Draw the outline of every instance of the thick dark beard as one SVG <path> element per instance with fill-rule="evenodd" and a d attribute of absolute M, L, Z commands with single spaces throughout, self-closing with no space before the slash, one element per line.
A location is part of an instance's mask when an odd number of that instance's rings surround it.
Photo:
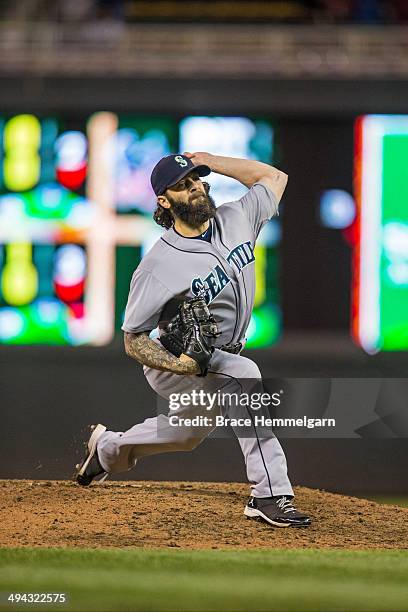
<path fill-rule="evenodd" d="M 202 195 L 197 196 L 198 201 L 197 202 L 185 204 L 168 198 L 171 205 L 171 210 L 173 215 L 192 228 L 196 229 L 203 225 L 206 221 L 214 217 L 216 213 L 216 204 L 211 196 L 202 194 Z"/>

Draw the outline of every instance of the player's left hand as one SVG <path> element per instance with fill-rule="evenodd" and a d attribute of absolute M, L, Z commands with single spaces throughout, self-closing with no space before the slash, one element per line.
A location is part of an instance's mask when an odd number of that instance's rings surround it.
<path fill-rule="evenodd" d="M 195 153 L 187 152 L 182 153 L 191 160 L 196 166 L 203 165 L 208 165 L 212 170 L 212 163 L 215 156 L 207 152 L 193 152 Z"/>
<path fill-rule="evenodd" d="M 203 297 L 195 296 L 180 303 L 178 309 L 176 316 L 171 319 L 166 329 L 160 336 L 160 341 L 167 350 L 181 359 L 181 355 L 184 355 L 182 361 L 191 358 L 199 365 L 198 376 L 206 376 L 215 347 L 215 340 L 220 334 L 218 326 Z"/>

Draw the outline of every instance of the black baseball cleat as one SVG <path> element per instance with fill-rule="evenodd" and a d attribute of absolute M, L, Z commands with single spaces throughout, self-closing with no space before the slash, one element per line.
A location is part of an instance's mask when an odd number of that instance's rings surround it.
<path fill-rule="evenodd" d="M 296 510 L 293 504 L 293 498 L 286 496 L 280 496 L 264 498 L 258 498 L 251 496 L 245 508 L 244 513 L 248 518 L 263 520 L 272 525 L 279 527 L 308 527 L 311 523 L 311 519 L 306 515 Z"/>
<path fill-rule="evenodd" d="M 101 466 L 97 453 L 97 442 L 101 435 L 106 431 L 106 427 L 101 424 L 91 426 L 92 433 L 87 444 L 87 453 L 82 463 L 76 465 L 76 470 L 74 478 L 79 485 L 84 486 L 89 486 L 94 479 L 102 475 L 98 482 L 103 482 L 108 477 L 108 473 Z"/>

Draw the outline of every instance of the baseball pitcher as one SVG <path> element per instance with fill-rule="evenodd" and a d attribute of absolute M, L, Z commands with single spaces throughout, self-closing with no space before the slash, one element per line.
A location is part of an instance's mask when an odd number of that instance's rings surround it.
<path fill-rule="evenodd" d="M 164 400 L 198 391 L 226 391 L 237 394 L 250 390 L 261 383 L 261 374 L 256 363 L 241 355 L 254 303 L 255 285 L 255 244 L 262 226 L 278 212 L 278 206 L 287 183 L 287 175 L 273 167 L 258 161 L 217 156 L 204 152 L 165 156 L 153 169 L 150 181 L 158 202 L 153 219 L 166 230 L 140 263 L 132 277 L 123 326 L 126 354 L 143 365 L 144 373 L 152 389 Z M 166 452 L 193 450 L 214 428 L 214 422 L 209 416 L 222 413 L 225 407 L 216 404 L 212 407 L 185 402 L 163 414 L 148 419 L 124 432 L 109 431 L 101 424 L 93 427 L 84 461 L 77 466 L 76 481 L 86 487 L 96 478 L 101 480 L 112 474 L 133 468 L 140 457 Z M 277 437 L 259 432 L 248 409 L 252 433 L 243 432 L 241 428 L 234 429 L 244 457 L 251 494 L 243 513 L 249 518 L 260 519 L 279 527 L 311 525 L 311 518 L 295 509 L 291 484 L 288 478 L 285 456 Z M 249 190 L 240 200 L 216 206 L 209 193 L 209 185 L 200 179 L 214 172 L 239 180 Z M 150 333 L 158 328 L 160 336 L 152 338 Z M 198 426 L 191 426 L 195 417 L 201 418 Z"/>

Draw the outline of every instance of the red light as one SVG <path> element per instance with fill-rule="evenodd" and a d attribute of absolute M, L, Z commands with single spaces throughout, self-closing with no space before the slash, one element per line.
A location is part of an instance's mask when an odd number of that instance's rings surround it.
<path fill-rule="evenodd" d="M 71 313 L 75 319 L 80 319 L 84 317 L 84 304 L 81 302 L 77 302 L 69 304 L 69 308 Z"/>
<path fill-rule="evenodd" d="M 72 302 L 76 301 L 82 297 L 84 290 L 84 285 L 85 281 L 83 280 L 78 283 L 74 285 L 69 286 L 54 282 L 54 287 L 56 295 L 64 302 Z"/>
<path fill-rule="evenodd" d="M 79 189 L 85 180 L 87 171 L 87 165 L 84 161 L 83 164 L 79 166 L 74 170 L 66 170 L 57 167 L 56 171 L 56 175 L 59 183 L 68 189 L 73 190 Z"/>

